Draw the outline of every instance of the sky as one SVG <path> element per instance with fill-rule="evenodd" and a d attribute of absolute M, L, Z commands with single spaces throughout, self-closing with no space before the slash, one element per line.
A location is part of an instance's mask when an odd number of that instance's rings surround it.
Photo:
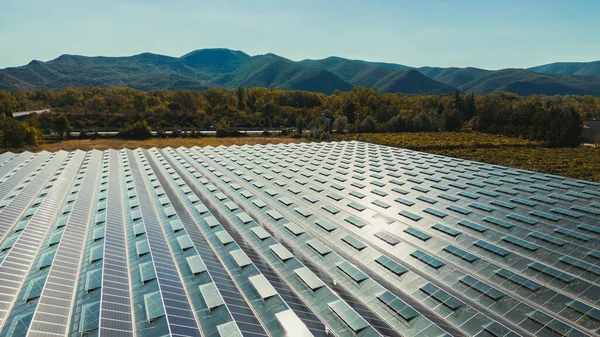
<path fill-rule="evenodd" d="M 353 59 L 397 63 L 411 66 L 476 67 L 488 69 L 523 68 L 549 63 L 600 60 L 600 0 L 309 0 L 101 0 L 0 0 L 0 68 L 23 65 L 35 60 L 48 61 L 62 54 L 73 54 L 91 56 L 126 56 L 149 52 L 178 57 L 196 49 L 211 48 L 228 48 L 243 51 L 251 55 L 273 53 L 293 60 L 314 59 L 337 56 Z"/>

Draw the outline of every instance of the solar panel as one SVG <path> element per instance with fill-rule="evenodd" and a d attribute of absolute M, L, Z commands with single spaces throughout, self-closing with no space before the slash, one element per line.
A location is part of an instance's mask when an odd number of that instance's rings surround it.
<path fill-rule="evenodd" d="M 600 329 L 597 308 L 600 252 L 594 248 L 600 212 L 598 184 L 560 177 L 354 141 L 345 142 L 164 149 L 47 153 L 26 163 L 26 155 L 0 175 L 0 303 L 0 334 L 134 335 L 149 332 L 159 335 L 265 336 L 306 332 L 316 336 L 359 334 L 363 336 L 416 336 L 487 335 L 508 337 L 533 334 L 591 335 Z M 60 323 L 47 324 L 50 316 Z M 66 280 L 81 280 L 68 286 Z"/>
<path fill-rule="evenodd" d="M 464 303 L 454 297 L 438 287 L 431 283 L 427 283 L 427 284 L 421 287 L 421 290 L 432 298 L 441 303 L 449 308 L 454 311 L 458 309 L 464 305 Z"/>

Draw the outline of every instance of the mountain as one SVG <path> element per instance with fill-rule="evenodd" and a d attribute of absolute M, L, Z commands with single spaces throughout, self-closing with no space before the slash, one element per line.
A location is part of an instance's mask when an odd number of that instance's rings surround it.
<path fill-rule="evenodd" d="M 493 71 L 475 68 L 440 68 L 424 67 L 417 70 L 437 81 L 454 87 L 463 92 L 479 95 L 495 91 L 503 91 L 516 93 L 522 95 L 540 94 L 545 95 L 591 95 L 600 96 L 600 76 L 577 76 L 561 74 L 542 74 L 524 69 L 506 69 Z"/>
<path fill-rule="evenodd" d="M 477 94 L 483 94 L 492 91 L 500 91 L 513 92 L 522 95 L 540 94 L 547 95 L 589 95 L 600 96 L 600 77 L 588 76 L 578 76 L 558 74 L 539 74 L 528 70 L 520 69 L 505 69 L 490 73 L 458 87 L 461 91 Z"/>
<path fill-rule="evenodd" d="M 328 71 L 336 75 L 355 86 L 361 86 L 373 88 L 381 92 L 400 92 L 409 94 L 440 93 L 450 93 L 457 89 L 436 81 L 407 66 L 387 64 L 345 59 L 337 57 L 331 57 L 321 60 L 304 60 L 299 62 L 305 65 Z"/>
<path fill-rule="evenodd" d="M 331 57 L 321 60 L 302 60 L 301 63 L 329 71 L 356 86 L 367 86 L 383 92 L 424 93 L 445 93 L 457 90 L 467 93 L 483 94 L 495 91 L 506 91 L 524 95 L 538 94 L 549 95 L 593 95 L 600 96 L 600 76 L 578 76 L 563 74 L 542 74 L 524 69 L 506 69 L 494 71 L 470 67 L 464 68 L 453 67 L 449 68 L 433 67 L 412 68 L 404 65 L 395 65 L 345 59 L 337 57 Z M 399 83 L 395 84 L 392 79 L 403 78 Z M 423 74 L 422 78 L 415 79 L 417 73 Z"/>
<path fill-rule="evenodd" d="M 455 88 L 436 81 L 404 66 L 388 63 L 372 63 L 361 61 L 347 61 L 347 68 L 341 65 L 332 70 L 318 62 L 295 62 L 273 54 L 251 56 L 243 52 L 226 49 L 204 49 L 191 52 L 178 58 L 148 53 L 125 57 L 89 57 L 73 55 L 63 55 L 49 62 L 33 61 L 27 65 L 0 70 L 0 88 L 25 90 L 38 88 L 59 89 L 67 87 L 98 86 L 103 87 L 126 86 L 145 91 L 159 89 L 187 89 L 204 90 L 215 87 L 223 87 L 233 89 L 239 86 L 250 87 L 262 87 L 314 91 L 329 94 L 336 90 L 348 91 L 357 86 L 367 86 L 386 92 L 402 92 L 414 94 L 439 93 L 454 92 Z M 345 60 L 332 58 L 333 63 Z"/>
<path fill-rule="evenodd" d="M 565 62 L 553 63 L 534 67 L 527 69 L 538 73 L 553 74 L 564 74 L 586 76 L 600 76 L 600 61 L 596 61 L 592 62 Z"/>
<path fill-rule="evenodd" d="M 0 89 L 16 90 L 26 90 L 38 88 L 59 89 L 71 86 L 75 87 L 94 86 L 105 87 L 126 86 L 145 91 L 160 89 L 174 90 L 179 89 L 202 90 L 217 87 L 233 89 L 239 86 L 250 87 L 262 87 L 314 91 L 329 94 L 337 90 L 347 91 L 356 86 L 370 87 L 381 92 L 416 94 L 443 94 L 458 90 L 466 93 L 483 94 L 495 91 L 510 91 L 521 95 L 536 94 L 552 95 L 557 94 L 600 95 L 600 62 L 578 63 L 557 63 L 526 69 L 489 70 L 474 68 L 411 67 L 399 64 L 345 59 L 340 57 L 330 57 L 319 60 L 294 61 L 272 54 L 251 56 L 241 51 L 225 49 L 200 49 L 179 57 L 173 57 L 149 53 L 123 57 L 90 57 L 74 55 L 62 55 L 53 60 L 45 62 L 35 60 L 24 66 L 0 69 Z"/>
<path fill-rule="evenodd" d="M 420 67 L 418 71 L 431 78 L 442 83 L 458 88 L 465 84 L 492 73 L 492 71 L 475 68 L 459 68 L 453 67 L 449 68 L 429 67 Z"/>
<path fill-rule="evenodd" d="M 204 90 L 215 87 L 235 88 L 240 85 L 316 91 L 330 93 L 336 90 L 351 90 L 352 85 L 329 72 L 304 66 L 273 54 L 252 57 L 242 52 L 223 49 L 206 49 L 192 52 L 178 58 L 147 53 L 126 57 L 88 57 L 72 55 L 63 55 L 54 60 L 47 62 L 33 61 L 25 66 L 0 70 L 0 86 L 9 89 L 27 89 L 40 88 L 59 89 L 70 86 L 99 86 L 103 87 L 120 86 L 127 86 L 140 90 L 173 89 L 187 89 Z"/>

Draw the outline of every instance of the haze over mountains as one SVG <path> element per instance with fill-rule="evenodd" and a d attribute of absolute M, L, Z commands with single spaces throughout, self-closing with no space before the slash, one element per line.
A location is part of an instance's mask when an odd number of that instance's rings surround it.
<path fill-rule="evenodd" d="M 591 95 L 600 96 L 600 61 L 584 63 L 556 63 L 525 69 L 488 70 L 473 68 L 412 67 L 393 63 L 370 62 L 333 57 L 317 60 L 292 61 L 273 54 L 250 56 L 240 51 L 225 49 L 204 49 L 191 52 L 179 58 L 148 53 L 125 57 L 89 57 L 73 55 L 63 55 L 49 62 L 33 61 L 24 66 L 0 69 L 0 89 L 23 90 L 39 88 L 58 89 L 69 87 L 99 86 L 103 87 L 126 86 L 145 91 L 159 89 L 187 89 L 204 90 L 215 87 L 235 88 L 240 85 L 246 87 L 263 87 L 324 92 L 328 94 L 336 90 L 347 91 L 356 86 L 370 87 L 382 92 L 400 92 L 409 94 L 448 93 L 458 90 L 466 93 L 483 94 L 495 91 L 506 91 L 522 95 L 537 94 L 553 95 L 560 94 Z"/>

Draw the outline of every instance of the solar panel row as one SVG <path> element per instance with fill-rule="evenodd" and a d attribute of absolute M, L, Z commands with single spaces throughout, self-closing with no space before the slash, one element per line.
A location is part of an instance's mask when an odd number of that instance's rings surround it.
<path fill-rule="evenodd" d="M 104 151 L 0 154 L 0 336 L 106 335 L 115 336 L 287 336 L 359 335 L 364 336 L 590 336 L 600 334 L 600 253 L 597 248 L 600 230 L 600 184 L 359 142 Z"/>

